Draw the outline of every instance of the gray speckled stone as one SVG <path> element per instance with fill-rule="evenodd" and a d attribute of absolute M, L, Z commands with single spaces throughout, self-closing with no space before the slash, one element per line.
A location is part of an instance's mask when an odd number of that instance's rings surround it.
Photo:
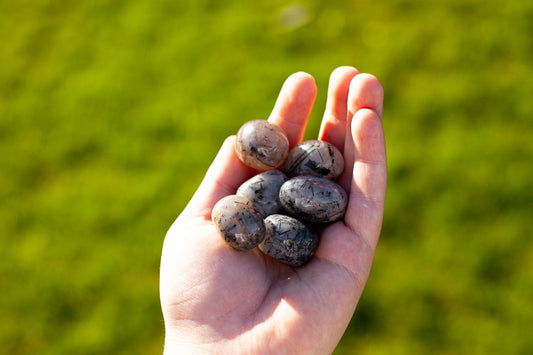
<path fill-rule="evenodd" d="M 278 214 L 274 214 L 265 219 L 266 233 L 264 241 L 259 245 L 259 249 L 264 253 L 282 262 L 295 267 L 304 265 L 312 258 L 318 245 L 319 238 L 315 231 L 296 219 L 288 216 Z"/>
<path fill-rule="evenodd" d="M 230 245 L 234 248 L 240 250 L 248 250 L 254 248 L 264 239 L 265 233 L 265 225 L 262 217 L 253 207 L 252 203 L 244 197 L 235 195 L 231 195 L 223 198 L 214 206 L 212 213 L 212 220 L 220 234 L 226 241 Z"/>
<path fill-rule="evenodd" d="M 341 186 L 330 180 L 323 178 L 311 176 L 299 176 L 288 180 L 282 186 L 280 190 L 280 201 L 287 212 L 292 216 L 306 222 L 317 223 L 328 223 L 343 219 L 347 203 L 347 194 Z"/>
<path fill-rule="evenodd" d="M 309 140 L 301 143 L 291 149 L 283 168 L 284 172 L 291 177 L 302 175 L 307 175 L 327 178 L 332 180 L 337 178 L 344 171 L 344 160 L 340 151 L 334 146 L 328 142 L 317 140 Z"/>
<path fill-rule="evenodd" d="M 276 170 L 271 170 L 259 174 L 251 178 L 242 184 L 238 189 L 236 194 L 244 197 L 251 201 L 255 209 L 264 217 L 281 212 L 283 208 L 279 199 L 279 193 L 281 185 L 287 180 L 286 175 L 280 171 Z"/>
<path fill-rule="evenodd" d="M 238 131 L 235 143 L 235 151 L 241 161 L 251 167 L 260 170 L 269 170 L 274 169 L 282 165 L 285 161 L 287 157 L 289 149 L 289 142 L 286 134 L 280 127 L 265 120 L 253 120 L 244 124 Z"/>

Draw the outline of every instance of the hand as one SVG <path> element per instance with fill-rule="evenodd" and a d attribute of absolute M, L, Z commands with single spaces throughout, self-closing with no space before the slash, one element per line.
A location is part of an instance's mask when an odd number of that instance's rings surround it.
<path fill-rule="evenodd" d="M 166 330 L 165 354 L 219 353 L 224 354 L 324 354 L 332 352 L 342 336 L 352 316 L 367 279 L 381 229 L 387 177 L 385 144 L 382 126 L 383 88 L 376 78 L 350 67 L 340 67 L 331 74 L 325 113 L 318 138 L 332 143 L 344 153 L 345 169 L 339 180 L 349 197 L 345 219 L 323 228 L 318 249 L 310 262 L 301 268 L 293 268 L 271 259 L 256 249 L 242 252 L 232 249 L 218 234 L 211 220 L 211 211 L 215 203 L 223 197 L 234 193 L 239 185 L 254 174 L 253 170 L 241 163 L 234 152 L 234 136 L 227 138 L 194 196 L 169 230 L 164 243 L 161 263 L 160 294 Z M 301 141 L 316 95 L 315 79 L 304 73 L 290 75 L 284 84 L 269 120 L 281 126 L 287 133 L 292 147 Z"/>

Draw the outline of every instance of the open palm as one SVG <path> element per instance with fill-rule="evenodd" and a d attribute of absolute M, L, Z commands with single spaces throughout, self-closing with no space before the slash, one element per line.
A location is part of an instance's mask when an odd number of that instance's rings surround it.
<path fill-rule="evenodd" d="M 350 321 L 367 279 L 381 228 L 386 186 L 386 158 L 382 122 L 383 89 L 376 77 L 360 73 L 352 67 L 340 67 L 331 74 L 326 109 L 318 138 L 330 142 L 344 153 L 345 169 L 338 182 L 348 191 L 349 200 L 344 220 L 327 226 L 320 233 L 320 244 L 313 259 L 303 267 L 293 268 L 269 258 L 256 249 L 246 252 L 234 250 L 220 237 L 211 221 L 211 210 L 219 199 L 235 192 L 238 186 L 256 173 L 239 161 L 233 149 L 234 136 L 227 138 L 193 198 L 171 227 L 165 239 L 161 264 L 160 286 L 161 302 L 166 328 L 165 353 L 256 354 L 327 354 L 333 351 Z M 284 84 L 269 120 L 285 129 L 292 147 L 301 141 L 316 97 L 316 87 L 313 77 L 304 73 L 297 73 L 290 76 Z"/>

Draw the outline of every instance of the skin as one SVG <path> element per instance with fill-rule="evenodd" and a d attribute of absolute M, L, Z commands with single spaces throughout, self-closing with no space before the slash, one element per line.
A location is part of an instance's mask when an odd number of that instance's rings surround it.
<path fill-rule="evenodd" d="M 382 125 L 383 88 L 374 76 L 360 73 L 353 67 L 339 67 L 331 74 L 325 111 L 318 138 L 332 143 L 344 153 L 345 169 L 339 180 L 349 197 L 345 219 L 322 229 L 320 244 L 313 259 L 302 268 L 293 268 L 271 259 L 256 249 L 243 252 L 229 247 L 217 233 L 211 221 L 211 210 L 219 199 L 235 192 L 239 185 L 256 173 L 238 160 L 233 148 L 235 136 L 226 139 L 198 189 L 187 206 L 168 231 L 163 247 L 160 275 L 160 296 L 165 325 L 165 354 L 329 354 L 334 350 L 349 323 L 367 280 L 381 229 L 387 177 L 385 142 Z M 308 74 L 300 72 L 292 75 L 284 83 L 269 120 L 281 126 L 287 133 L 291 146 L 301 142 L 317 91 L 314 79 Z"/>

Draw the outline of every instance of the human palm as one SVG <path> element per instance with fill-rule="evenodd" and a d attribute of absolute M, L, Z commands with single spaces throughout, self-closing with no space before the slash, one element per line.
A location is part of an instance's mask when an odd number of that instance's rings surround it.
<path fill-rule="evenodd" d="M 350 67 L 340 67 L 331 74 L 326 108 L 319 135 L 320 139 L 331 142 L 344 153 L 345 169 L 339 180 L 349 197 L 345 218 L 321 229 L 318 249 L 309 263 L 299 268 L 294 268 L 274 260 L 255 249 L 247 252 L 234 250 L 219 236 L 211 220 L 211 210 L 218 200 L 235 192 L 238 186 L 257 172 L 240 162 L 233 149 L 235 136 L 227 138 L 200 186 L 188 205 L 171 227 L 165 239 L 162 256 L 160 281 L 161 303 L 166 327 L 165 353 L 278 354 L 323 354 L 332 352 L 349 323 L 366 282 L 381 229 L 386 186 L 386 154 L 381 118 L 382 114 L 383 90 L 376 78 Z M 315 79 L 304 73 L 296 73 L 289 77 L 283 86 L 269 120 L 285 129 L 292 147 L 301 141 L 316 95 Z"/>

